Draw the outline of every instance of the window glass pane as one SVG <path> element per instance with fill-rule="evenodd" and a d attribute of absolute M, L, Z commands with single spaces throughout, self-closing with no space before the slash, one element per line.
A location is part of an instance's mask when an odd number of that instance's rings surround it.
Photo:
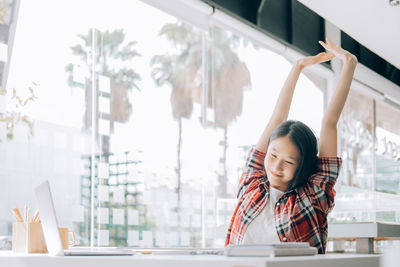
<path fill-rule="evenodd" d="M 395 194 L 400 194 L 399 181 L 398 177 L 400 164 L 399 165 L 400 153 L 400 129 L 399 124 L 396 118 L 400 115 L 400 111 L 384 103 L 377 102 L 376 109 L 376 128 L 377 148 L 376 152 L 377 164 L 377 191 L 385 192 Z"/>
<path fill-rule="evenodd" d="M 342 163 L 341 174 L 335 188 L 338 193 L 335 198 L 335 207 L 329 216 L 330 222 L 341 221 L 369 221 L 373 220 L 374 214 L 372 213 L 373 197 L 372 191 L 374 179 L 373 168 L 373 159 L 372 155 L 373 151 L 373 100 L 370 98 L 361 94 L 354 90 L 350 90 L 342 115 L 338 128 L 340 133 L 339 136 L 340 140 L 339 147 L 341 151 Z"/>
<path fill-rule="evenodd" d="M 376 138 L 377 142 L 376 147 L 376 191 L 381 192 L 382 199 L 380 207 L 379 206 L 380 211 L 377 215 L 377 220 L 393 222 L 400 222 L 400 196 L 400 186 L 398 177 L 400 173 L 400 128 L 397 119 L 400 114 L 399 110 L 385 103 L 377 102 L 376 105 Z"/>
<path fill-rule="evenodd" d="M 19 93 L 29 96 L 28 86 L 32 87 L 37 98 L 26 106 L 26 112 L 34 121 L 33 129 L 35 134 L 28 140 L 26 136 L 30 128 L 24 124 L 15 126 L 13 140 L 1 142 L 0 167 L 0 184 L 8 191 L 0 196 L 1 203 L 0 234 L 10 235 L 12 218 L 5 211 L 16 205 L 22 208 L 25 203 L 35 208 L 32 188 L 44 179 L 50 179 L 60 224 L 75 230 L 79 246 L 88 246 L 93 239 L 95 246 L 172 247 L 221 247 L 224 243 L 228 224 L 236 204 L 237 185 L 248 150 L 259 138 L 271 114 L 278 96 L 292 65 L 282 57 L 218 27 L 203 31 L 139 1 L 60 1 L 53 3 L 38 1 L 21 3 L 18 26 L 8 84 Z M 303 121 L 319 135 L 323 109 L 323 92 L 309 79 L 302 74 L 297 85 L 289 118 Z M 6 107 L 13 112 L 12 98 L 10 94 Z M 91 212 L 92 193 L 95 200 L 95 210 Z M 6 131 L 3 126 L 1 138 L 5 139 Z M 91 189 L 92 176 L 95 184 L 93 193 Z M 92 128 L 96 134 L 92 141 Z"/>
<path fill-rule="evenodd" d="M 364 190 L 371 190 L 373 186 L 372 159 L 371 155 L 372 149 L 373 135 L 372 131 L 373 123 L 373 104 L 372 99 L 365 96 L 354 91 L 350 91 L 345 107 L 342 113 L 342 120 L 340 126 L 340 131 L 341 135 L 340 146 L 342 150 L 343 163 L 342 170 L 342 184 L 344 185 L 343 189 L 350 187 L 358 188 Z"/>
<path fill-rule="evenodd" d="M 81 177 L 89 174 L 87 167 L 82 158 L 91 152 L 90 140 L 91 130 L 84 125 L 85 110 L 88 108 L 87 101 L 91 96 L 84 86 L 91 81 L 80 78 L 87 73 L 88 69 L 82 68 L 78 70 L 69 67 L 79 65 L 70 48 L 79 40 L 78 35 L 90 27 L 85 7 L 79 9 L 80 2 L 61 1 L 57 2 L 39 1 L 21 1 L 8 80 L 7 112 L 11 116 L 21 112 L 29 117 L 28 123 L 24 122 L 16 123 L 12 133 L 12 140 L 7 140 L 6 135 L 8 131 L 2 126 L 0 138 L 4 141 L 0 144 L 0 185 L 3 189 L 0 195 L 0 235 L 11 235 L 11 224 L 14 220 L 9 211 L 12 207 L 17 207 L 21 210 L 26 205 L 31 208 L 32 215 L 36 208 L 33 188 L 46 179 L 50 181 L 60 226 L 67 227 L 75 231 L 79 245 L 89 245 L 89 223 L 86 218 L 89 202 L 82 196 L 90 194 L 90 184 L 81 184 Z M 15 87 L 16 94 L 24 100 L 35 95 L 33 101 L 28 101 L 26 105 L 16 108 L 17 98 L 13 98 L 12 91 Z M 29 137 L 29 130 L 33 130 L 33 136 Z M 34 123 L 29 128 L 29 120 Z M 74 82 L 77 86 L 71 87 Z"/>
<path fill-rule="evenodd" d="M 344 110 L 340 126 L 343 163 L 342 172 L 342 181 L 339 185 L 335 208 L 330 216 L 330 221 L 387 221 L 391 222 L 398 221 L 398 212 L 400 205 L 398 197 L 389 194 L 398 194 L 398 162 L 397 158 L 398 130 L 395 121 L 397 110 L 384 103 L 376 102 L 376 107 L 374 111 L 374 101 L 370 98 L 356 92 L 351 91 Z M 373 125 L 373 111 L 376 112 L 376 126 Z M 375 137 L 373 137 L 372 127 L 376 127 Z M 372 150 L 375 142 L 375 152 Z M 374 187 L 377 192 L 373 192 Z M 376 182 L 374 177 L 376 174 Z"/>
<path fill-rule="evenodd" d="M 236 197 L 238 183 L 247 154 L 251 146 L 256 144 L 270 117 L 281 89 L 293 65 L 281 56 L 253 44 L 249 41 L 234 35 L 230 32 L 214 26 L 209 33 L 209 69 L 210 80 L 209 101 L 207 111 L 207 125 L 213 133 L 213 147 L 208 157 L 213 157 L 214 164 L 210 166 L 210 170 L 216 174 L 216 181 L 208 186 L 215 196 L 214 204 L 216 208 L 214 213 L 207 213 L 207 216 L 214 216 L 216 230 L 212 231 L 212 228 L 206 228 L 206 240 L 210 240 L 206 245 L 223 246 L 229 223 L 237 202 Z M 297 85 L 289 118 L 303 121 L 308 125 L 319 135 L 320 125 L 323 113 L 323 93 L 307 77 L 302 74 Z M 211 201 L 210 196 L 206 195 L 207 201 Z"/>
<path fill-rule="evenodd" d="M 110 127 L 105 133 L 99 128 L 101 156 L 96 164 L 105 167 L 107 174 L 99 179 L 97 188 L 96 217 L 97 246 L 166 247 L 201 247 L 202 217 L 202 182 L 207 177 L 205 159 L 208 144 L 201 127 L 201 107 L 198 99 L 192 100 L 192 94 L 201 95 L 202 39 L 200 30 L 156 9 L 138 1 L 126 2 L 106 1 L 97 5 L 96 11 L 106 14 L 111 4 L 119 18 L 104 16 L 98 30 L 99 53 L 98 68 L 101 79 L 108 80 L 110 94 L 100 92 L 99 102 L 104 97 L 104 104 L 110 107 L 110 112 L 99 112 L 100 119 Z"/>

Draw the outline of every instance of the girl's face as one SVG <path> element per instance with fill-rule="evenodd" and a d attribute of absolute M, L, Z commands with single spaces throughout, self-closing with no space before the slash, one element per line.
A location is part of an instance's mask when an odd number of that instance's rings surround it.
<path fill-rule="evenodd" d="M 295 145 L 288 136 L 284 136 L 275 139 L 270 142 L 265 159 L 264 164 L 267 175 L 269 181 L 271 186 L 281 191 L 286 191 L 289 185 L 290 181 L 294 178 L 295 174 L 300 162 L 301 157 L 299 151 Z"/>

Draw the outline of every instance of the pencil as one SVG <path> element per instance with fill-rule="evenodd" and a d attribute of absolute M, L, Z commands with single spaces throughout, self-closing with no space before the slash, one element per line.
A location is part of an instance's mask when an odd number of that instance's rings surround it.
<path fill-rule="evenodd" d="M 31 222 L 37 222 L 37 221 L 39 217 L 39 212 L 38 208 L 35 212 L 35 213 Z"/>
<path fill-rule="evenodd" d="M 12 210 L 15 216 L 16 216 L 17 222 L 23 222 L 23 219 L 20 212 L 18 208 L 16 207 L 17 208 L 13 208 Z"/>

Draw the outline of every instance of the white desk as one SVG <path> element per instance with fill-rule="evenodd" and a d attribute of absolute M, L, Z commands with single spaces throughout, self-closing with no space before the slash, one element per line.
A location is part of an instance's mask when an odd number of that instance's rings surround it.
<path fill-rule="evenodd" d="M 375 222 L 358 222 L 356 223 L 330 223 L 329 225 L 328 238 L 341 239 L 351 238 L 355 238 L 356 242 L 356 253 L 374 253 L 374 238 L 400 238 L 400 224 L 387 223 Z"/>
<path fill-rule="evenodd" d="M 75 256 L 53 257 L 42 254 L 36 254 L 20 255 L 9 252 L 0 252 L 0 266 L 9 267 L 25 267 L 29 266 L 36 267 L 99 267 L 156 267 L 160 266 L 171 267 L 270 267 L 343 267 L 347 266 L 356 267 L 379 267 L 380 255 L 356 254 L 332 254 L 312 256 L 267 258 L 263 257 L 230 257 L 211 255 L 145 255 L 123 256 Z"/>

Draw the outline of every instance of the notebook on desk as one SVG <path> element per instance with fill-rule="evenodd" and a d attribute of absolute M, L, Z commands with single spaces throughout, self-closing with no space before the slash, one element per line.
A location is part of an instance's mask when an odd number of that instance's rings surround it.
<path fill-rule="evenodd" d="M 39 210 L 40 210 L 40 217 L 42 224 L 43 231 L 47 248 L 50 255 L 59 256 L 65 255 L 66 256 L 109 256 L 132 255 L 137 254 L 131 250 L 127 249 L 113 248 L 80 248 L 78 247 L 74 249 L 64 250 L 63 248 L 61 239 L 59 234 L 57 218 L 49 183 L 50 182 L 46 181 L 41 184 L 35 188 L 35 194 Z"/>
<path fill-rule="evenodd" d="M 317 248 L 309 246 L 309 243 L 303 242 L 284 242 L 286 243 L 268 244 L 242 245 L 230 245 L 225 248 L 224 255 L 227 256 L 233 256 L 244 257 L 248 256 L 259 257 L 267 257 L 290 256 L 309 256 L 317 254 Z"/>

